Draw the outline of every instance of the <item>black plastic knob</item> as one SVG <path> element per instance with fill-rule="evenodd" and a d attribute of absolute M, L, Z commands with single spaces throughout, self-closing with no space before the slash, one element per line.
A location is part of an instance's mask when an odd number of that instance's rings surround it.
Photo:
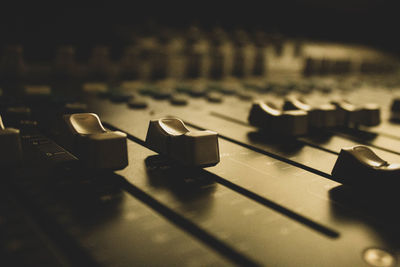
<path fill-rule="evenodd" d="M 209 72 L 210 78 L 217 80 L 222 79 L 224 75 L 224 68 L 226 59 L 223 51 L 223 47 L 216 45 L 218 46 L 212 46 L 210 49 L 210 68 Z"/>
<path fill-rule="evenodd" d="M 378 156 L 369 148 L 364 146 L 356 146 L 354 147 L 342 149 L 332 171 L 332 176 L 341 183 L 359 187 L 386 187 L 400 184 L 400 164 L 394 163 L 389 163 Z"/>
<path fill-rule="evenodd" d="M 98 116 L 92 113 L 77 113 L 75 114 L 64 115 L 65 129 L 63 139 L 64 145 L 69 149 L 81 160 L 85 163 L 85 166 L 91 169 L 105 169 L 116 170 L 125 168 L 128 164 L 127 145 L 126 134 L 118 131 L 109 131 L 104 128 Z"/>
<path fill-rule="evenodd" d="M 263 46 L 259 47 L 256 47 L 255 50 L 254 61 L 252 71 L 252 75 L 257 76 L 262 76 L 265 74 L 266 70 L 266 59 L 265 50 Z"/>
<path fill-rule="evenodd" d="M 70 46 L 62 46 L 57 49 L 57 50 L 54 63 L 54 74 L 56 79 L 65 80 L 72 78 L 76 75 L 76 70 L 75 51 L 74 47 Z"/>
<path fill-rule="evenodd" d="M 357 125 L 361 123 L 361 110 L 354 105 L 347 101 L 331 101 L 332 104 L 336 106 L 337 110 L 338 110 L 337 125 L 341 127 L 350 127 L 354 125 Z"/>
<path fill-rule="evenodd" d="M 285 111 L 281 111 L 277 108 L 271 103 L 265 103 L 261 101 L 258 101 L 253 103 L 248 119 L 250 124 L 257 127 L 265 130 L 274 135 L 281 135 L 290 136 L 303 135 L 307 133 L 308 125 L 308 117 L 307 112 L 299 110 Z"/>
<path fill-rule="evenodd" d="M 75 57 L 75 51 L 74 47 L 70 46 L 62 46 L 57 49 L 53 67 L 52 72 L 52 89 L 56 94 L 74 96 L 78 96 L 81 90 L 80 83 L 79 79 L 81 74 L 80 67 L 76 62 Z"/>
<path fill-rule="evenodd" d="M 233 41 L 234 46 L 233 57 L 233 75 L 237 77 L 243 77 L 245 74 L 245 61 L 247 60 L 245 51 L 246 47 L 246 46 L 249 42 L 249 37 L 245 31 L 243 30 L 238 30 L 234 32 Z"/>
<path fill-rule="evenodd" d="M 365 104 L 361 106 L 356 106 L 348 101 L 342 100 L 340 101 L 331 101 L 332 104 L 336 106 L 338 112 L 337 115 L 337 122 L 338 126 L 351 127 L 356 127 L 359 125 L 370 126 L 374 126 L 379 125 L 381 121 L 380 116 L 380 108 L 377 104 L 369 103 Z"/>
<path fill-rule="evenodd" d="M 134 80 L 139 78 L 139 70 L 138 72 L 139 64 L 139 50 L 137 46 L 132 45 L 125 48 L 124 53 L 121 59 L 120 66 L 119 75 L 121 80 Z"/>
<path fill-rule="evenodd" d="M 112 75 L 112 64 L 110 58 L 109 48 L 105 46 L 97 46 L 95 47 L 94 47 L 92 52 L 91 57 L 89 60 L 88 80 L 93 81 L 109 81 Z"/>
<path fill-rule="evenodd" d="M 195 42 L 187 44 L 185 51 L 186 62 L 185 67 L 184 74 L 186 78 L 193 79 L 197 78 L 201 76 L 202 68 L 202 61 L 204 57 L 204 53 L 202 53 L 196 49 L 196 43 Z"/>
<path fill-rule="evenodd" d="M 146 144 L 149 148 L 174 160 L 184 165 L 189 166 L 207 167 L 216 165 L 220 161 L 218 139 L 217 133 L 208 130 L 202 131 L 190 131 L 180 119 L 174 118 L 162 118 L 164 119 L 152 120 L 150 121 L 146 139 Z"/>
<path fill-rule="evenodd" d="M 287 97 L 285 101 L 283 108 L 285 110 L 302 110 L 308 113 L 309 117 L 309 126 L 312 128 L 324 128 L 335 127 L 337 124 L 337 111 L 335 106 L 331 104 L 325 104 L 317 106 L 312 106 L 306 103 L 302 100 L 298 98 L 294 97 Z"/>
<path fill-rule="evenodd" d="M 393 121 L 398 122 L 400 122 L 400 98 L 396 98 L 394 99 L 393 99 L 391 107 L 391 115 L 390 119 Z"/>

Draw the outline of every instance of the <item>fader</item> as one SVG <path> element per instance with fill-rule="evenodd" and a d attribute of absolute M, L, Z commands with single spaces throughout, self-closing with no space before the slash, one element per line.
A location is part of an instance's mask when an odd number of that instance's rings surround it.
<path fill-rule="evenodd" d="M 308 122 L 309 118 L 306 111 L 298 110 L 281 111 L 275 107 L 272 103 L 266 103 L 260 101 L 253 103 L 248 119 L 251 125 L 264 129 L 268 132 L 274 134 L 278 134 L 290 136 L 303 135 L 307 133 L 308 129 Z"/>
<path fill-rule="evenodd" d="M 340 152 L 339 156 L 332 171 L 332 176 L 344 184 L 347 184 L 361 188 L 364 187 L 389 189 L 394 187 L 398 187 L 400 183 L 400 163 L 390 163 L 377 156 L 370 148 L 363 146 L 356 146 L 349 148 L 343 148 Z"/>
<path fill-rule="evenodd" d="M 95 169 L 108 169 L 115 170 L 122 169 L 128 165 L 126 138 L 126 134 L 119 131 L 107 131 L 102 125 L 98 116 L 92 113 L 74 113 L 76 114 L 64 115 L 67 133 L 64 134 L 64 145 L 82 158 L 87 165 L 87 167 Z"/>
<path fill-rule="evenodd" d="M 193 166 L 199 166 L 203 167 L 216 165 L 220 159 L 217 133 L 210 131 L 190 131 L 180 119 L 174 118 L 163 118 L 165 119 L 154 120 L 150 121 L 146 139 L 147 146 L 153 150 L 170 157 L 184 165 Z"/>

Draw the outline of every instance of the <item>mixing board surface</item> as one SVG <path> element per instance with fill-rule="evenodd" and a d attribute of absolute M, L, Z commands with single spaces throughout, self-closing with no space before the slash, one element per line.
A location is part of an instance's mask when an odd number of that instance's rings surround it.
<path fill-rule="evenodd" d="M 0 208 L 0 255 L 5 266 L 260 266 L 400 266 L 400 235 L 397 211 L 400 155 L 400 125 L 398 121 L 398 102 L 400 83 L 397 61 L 386 54 L 365 47 L 323 43 L 266 36 L 259 32 L 250 38 L 244 30 L 229 35 L 219 28 L 208 34 L 194 28 L 183 35 L 169 33 L 165 36 L 136 38 L 118 62 L 111 61 L 108 47 L 96 47 L 87 63 L 75 62 L 73 47 L 60 47 L 52 64 L 35 63 L 25 64 L 21 46 L 6 47 L 1 69 L 0 128 L 1 203 Z"/>

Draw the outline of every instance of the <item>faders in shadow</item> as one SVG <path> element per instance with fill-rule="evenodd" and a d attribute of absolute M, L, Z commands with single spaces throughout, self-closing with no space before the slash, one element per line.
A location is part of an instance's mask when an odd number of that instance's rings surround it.
<path fill-rule="evenodd" d="M 336 106 L 338 112 L 337 115 L 337 126 L 350 127 L 359 125 L 370 126 L 375 126 L 380 124 L 380 107 L 377 105 L 372 103 L 368 103 L 362 106 L 357 106 L 345 100 L 339 101 L 332 101 L 331 103 Z"/>
<path fill-rule="evenodd" d="M 394 99 L 393 99 L 391 107 L 391 118 L 390 116 L 391 121 L 399 123 L 400 121 L 400 98 L 396 98 Z"/>
<path fill-rule="evenodd" d="M 377 187 L 389 189 L 392 186 L 399 185 L 400 181 L 400 164 L 387 162 L 378 156 L 369 148 L 365 146 L 353 146 L 355 147 L 345 148 L 341 150 L 332 172 L 332 176 L 338 181 L 344 184 L 359 187 L 368 187 L 372 188 Z"/>
<path fill-rule="evenodd" d="M 293 136 L 304 135 L 311 131 L 338 127 L 347 128 L 357 127 L 361 125 L 370 127 L 375 126 L 380 124 L 380 107 L 375 104 L 369 103 L 361 106 L 357 106 L 345 100 L 337 101 L 320 105 L 313 105 L 306 103 L 303 99 L 292 96 L 285 97 L 282 109 L 278 108 L 272 103 L 261 101 L 255 101 L 250 110 L 248 120 L 250 124 L 264 130 L 268 130 L 269 133 L 287 136 Z"/>
<path fill-rule="evenodd" d="M 313 106 L 307 103 L 303 100 L 299 98 L 293 97 L 288 97 L 285 101 L 283 107 L 284 110 L 301 110 L 307 112 L 308 118 L 309 127 L 314 128 L 328 128 L 336 126 L 336 107 L 330 104 L 325 104 L 317 106 Z"/>
<path fill-rule="evenodd" d="M 118 131 L 109 131 L 104 128 L 98 116 L 93 113 L 78 113 L 72 114 L 64 115 L 65 129 L 62 139 L 64 144 L 62 144 L 85 163 L 86 167 L 93 169 L 104 169 L 117 170 L 125 168 L 128 164 L 127 145 L 126 134 Z"/>
<path fill-rule="evenodd" d="M 163 118 L 150 121 L 146 139 L 146 145 L 151 149 L 176 161 L 185 166 L 202 167 L 207 167 L 216 165 L 220 161 L 218 140 L 218 136 L 216 132 L 206 130 L 200 131 L 190 131 L 180 119 L 176 118 Z"/>
<path fill-rule="evenodd" d="M 267 130 L 273 134 L 294 136 L 299 135 L 303 135 L 307 133 L 308 117 L 307 112 L 300 110 L 283 111 L 279 110 L 276 106 L 271 103 L 266 103 L 262 101 L 257 101 L 253 103 L 248 120 L 249 120 L 250 124 L 259 128 Z"/>

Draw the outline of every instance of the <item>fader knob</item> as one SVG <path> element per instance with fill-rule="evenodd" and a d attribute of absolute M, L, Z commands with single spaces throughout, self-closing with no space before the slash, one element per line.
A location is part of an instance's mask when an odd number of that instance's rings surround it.
<path fill-rule="evenodd" d="M 394 163 L 389 163 L 377 156 L 370 148 L 363 146 L 356 146 L 354 147 L 342 149 L 332 171 L 332 176 L 338 181 L 344 184 L 347 184 L 359 187 L 388 187 L 400 184 L 400 164 Z"/>
<path fill-rule="evenodd" d="M 340 126 L 345 127 L 349 127 L 353 125 L 357 125 L 361 123 L 361 110 L 354 105 L 350 103 L 347 101 L 341 100 L 343 101 L 331 101 L 331 104 L 335 105 L 338 111 L 337 121 L 337 125 Z"/>
<path fill-rule="evenodd" d="M 210 64 L 210 77 L 213 79 L 220 79 L 223 77 L 224 73 L 225 56 L 223 51 L 222 50 L 223 48 L 219 46 L 214 46 L 210 48 L 211 63 Z"/>
<path fill-rule="evenodd" d="M 325 128 L 332 127 L 336 126 L 337 111 L 335 106 L 331 104 L 327 104 L 316 106 L 314 107 L 295 97 L 288 97 L 285 101 L 283 108 L 286 110 L 297 110 L 295 109 L 302 110 L 308 112 L 309 116 L 309 125 L 314 128 Z"/>
<path fill-rule="evenodd" d="M 284 42 L 283 38 L 280 34 L 276 34 L 272 36 L 271 35 L 270 40 L 269 40 L 273 47 L 275 51 L 276 56 L 280 57 L 281 56 L 283 55 L 284 49 Z"/>
<path fill-rule="evenodd" d="M 64 138 L 65 146 L 70 149 L 77 157 L 85 162 L 87 167 L 94 169 L 107 169 L 116 170 L 125 168 L 128 164 L 127 147 L 126 134 L 118 131 L 107 131 L 102 125 L 98 116 L 92 113 L 77 113 L 75 114 L 64 115 L 64 119 L 68 133 L 65 134 Z"/>
<path fill-rule="evenodd" d="M 265 64 L 266 66 L 265 52 L 264 47 L 260 46 L 262 47 L 256 47 L 255 50 L 254 62 L 252 72 L 253 75 L 258 76 L 263 76 L 265 73 L 266 69 Z"/>
<path fill-rule="evenodd" d="M 138 66 L 139 60 L 139 51 L 138 47 L 137 47 L 133 45 L 126 47 L 120 63 L 121 68 L 120 71 L 120 79 L 123 80 L 133 80 L 138 78 L 139 76 Z"/>
<path fill-rule="evenodd" d="M 375 126 L 379 125 L 381 121 L 380 118 L 380 109 L 379 105 L 372 103 L 368 103 L 364 105 L 363 105 L 361 110 L 362 112 L 361 123 L 366 126 Z"/>
<path fill-rule="evenodd" d="M 152 120 L 150 121 L 146 139 L 146 143 L 149 148 L 159 153 L 167 156 L 179 162 L 184 165 L 204 167 L 216 165 L 220 161 L 219 153 L 218 138 L 217 133 L 208 130 L 202 131 L 190 131 L 180 119 L 174 118 L 162 118 L 164 119 Z"/>
<path fill-rule="evenodd" d="M 309 76 L 315 74 L 319 71 L 321 63 L 321 61 L 317 59 L 309 57 L 307 58 L 306 58 L 304 62 L 303 73 L 304 75 Z"/>
<path fill-rule="evenodd" d="M 344 60 L 344 59 L 342 60 L 336 60 L 333 65 L 333 72 L 337 74 L 341 74 L 348 73 L 351 71 L 351 62 L 348 60 Z"/>
<path fill-rule="evenodd" d="M 202 41 L 203 35 L 199 28 L 191 26 L 186 35 L 186 39 L 185 46 L 184 50 L 183 50 L 186 62 L 185 63 L 184 77 L 191 79 L 199 78 L 202 74 L 203 63 L 205 56 L 205 45 Z"/>
<path fill-rule="evenodd" d="M 245 66 L 246 56 L 245 52 L 246 46 L 249 42 L 249 38 L 246 32 L 242 30 L 239 30 L 234 33 L 233 44 L 234 44 L 233 63 L 233 75 L 237 77 L 243 77 L 245 73 Z"/>
<path fill-rule="evenodd" d="M 185 77 L 190 78 L 188 79 L 193 79 L 197 78 L 201 76 L 202 68 L 202 61 L 204 56 L 197 43 L 191 43 L 191 42 L 186 45 L 185 51 L 184 49 L 186 59 L 185 70 Z"/>
<path fill-rule="evenodd" d="M 248 119 L 251 125 L 258 127 L 267 131 L 274 134 L 289 136 L 302 135 L 307 133 L 308 123 L 308 119 L 307 112 L 299 110 L 281 111 L 274 106 L 273 104 L 269 103 L 265 103 L 261 101 L 256 101 L 258 102 L 253 103 Z"/>
<path fill-rule="evenodd" d="M 75 73 L 75 69 L 76 65 L 75 60 L 75 49 L 71 46 L 62 46 L 60 47 L 59 47 L 56 53 L 55 61 L 54 62 L 54 66 L 55 74 L 57 78 L 62 78 L 67 79 L 74 75 Z"/>
<path fill-rule="evenodd" d="M 168 57 L 168 50 L 167 52 L 164 46 L 152 51 L 151 60 L 152 69 L 151 72 L 151 79 L 154 80 L 162 80 L 166 78 L 167 77 L 168 65 L 169 58 Z"/>
<path fill-rule="evenodd" d="M 91 57 L 89 61 L 89 79 L 95 81 L 107 81 L 109 80 L 112 73 L 111 64 L 111 62 L 109 56 L 109 48 L 105 46 L 98 46 L 93 49 Z"/>
<path fill-rule="evenodd" d="M 358 125 L 371 126 L 375 126 L 380 124 L 380 108 L 377 104 L 369 103 L 365 104 L 362 106 L 357 106 L 345 100 L 339 101 L 332 101 L 331 103 L 337 107 L 338 113 L 338 125 L 341 126 L 353 127 Z"/>
<path fill-rule="evenodd" d="M 225 45 L 227 41 L 227 37 L 226 32 L 222 29 L 217 27 L 217 28 L 213 30 L 211 38 L 210 46 L 209 50 L 210 56 L 210 68 L 209 72 L 211 79 L 220 79 L 224 76 L 225 72 L 226 57 L 224 44 Z"/>
<path fill-rule="evenodd" d="M 254 61 L 252 70 L 252 74 L 255 76 L 262 76 L 265 74 L 266 68 L 265 69 L 266 63 L 266 56 L 265 52 L 266 40 L 266 36 L 264 32 L 257 31 L 255 34 L 255 48 Z"/>
<path fill-rule="evenodd" d="M 22 152 L 20 136 L 20 132 L 18 129 L 10 128 L 5 128 L 1 116 L 0 117 L 0 167 L 11 167 L 17 165 L 21 161 L 22 157 Z"/>
<path fill-rule="evenodd" d="M 81 88 L 79 84 L 78 78 L 79 70 L 75 60 L 75 49 L 71 46 L 62 46 L 57 49 L 52 72 L 52 88 L 53 92 L 63 95 L 74 95 L 79 94 Z"/>
<path fill-rule="evenodd" d="M 393 121 L 400 122 L 400 98 L 396 98 L 394 99 L 393 99 L 391 107 L 391 120 Z"/>
<path fill-rule="evenodd" d="M 333 72 L 334 68 L 334 61 L 330 60 L 332 59 L 323 58 L 322 60 L 321 58 L 321 62 L 319 70 L 319 74 L 328 74 Z"/>

